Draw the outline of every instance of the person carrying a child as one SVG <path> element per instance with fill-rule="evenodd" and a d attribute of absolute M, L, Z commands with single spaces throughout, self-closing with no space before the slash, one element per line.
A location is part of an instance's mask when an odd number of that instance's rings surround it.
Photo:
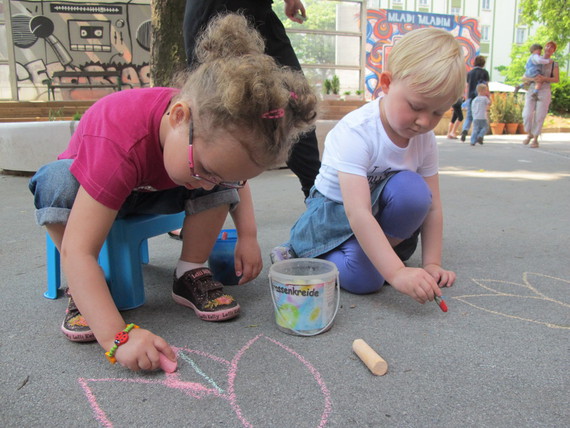
<path fill-rule="evenodd" d="M 530 48 L 531 55 L 529 57 L 525 65 L 525 73 L 523 79 L 533 79 L 542 73 L 542 65 L 552 63 L 552 58 L 545 58 L 541 55 L 543 47 L 539 44 L 533 44 Z M 536 81 L 532 93 L 533 97 L 537 98 L 542 85 L 542 81 Z M 528 89 L 530 85 L 530 81 L 526 80 L 522 84 L 515 86 L 515 95 L 522 88 Z"/>
<path fill-rule="evenodd" d="M 476 89 L 478 95 L 473 99 L 471 107 L 473 118 L 473 127 L 470 145 L 474 147 L 476 143 L 483 144 L 483 141 L 488 129 L 488 112 L 491 102 L 489 98 L 490 96 L 489 89 L 487 85 L 483 83 L 478 84 Z"/>
<path fill-rule="evenodd" d="M 363 294 L 378 291 L 386 281 L 399 291 L 422 303 L 441 295 L 440 287 L 451 286 L 456 278 L 455 273 L 442 267 L 442 207 L 439 190 L 437 145 L 433 130 L 444 114 L 463 92 L 466 76 L 463 49 L 451 34 L 441 29 L 423 28 L 409 32 L 394 45 L 379 81 L 384 95 L 345 116 L 327 135 L 321 169 L 306 204 L 307 209 L 291 229 L 289 242 L 272 250 L 272 262 L 295 257 L 315 257 L 334 262 L 339 270 L 341 287 L 352 293 Z M 404 263 L 415 250 L 420 232 L 422 237 L 422 268 L 407 267 Z"/>
<path fill-rule="evenodd" d="M 133 214 L 166 214 L 186 211 L 181 255 L 174 273 L 173 298 L 177 303 L 192 308 L 200 319 L 211 321 L 226 320 L 238 315 L 240 308 L 237 302 L 223 291 L 222 284 L 215 282 L 205 264 L 229 211 L 238 231 L 234 265 L 241 284 L 254 279 L 263 268 L 250 190 L 246 181 L 286 158 L 297 136 L 312 126 L 316 117 L 317 98 L 302 76 L 278 66 L 264 51 L 263 40 L 242 15 L 230 14 L 214 20 L 202 36 L 197 49 L 200 65 L 185 74 L 182 89 L 156 87 L 118 92 L 100 99 L 84 115 L 65 152 L 54 162 L 42 167 L 30 181 L 38 225 L 44 225 L 60 252 L 71 296 L 62 330 L 71 341 L 95 340 L 121 364 L 133 370 L 158 368 L 160 352 L 173 361 L 176 356 L 165 340 L 146 329 L 127 325 L 114 303 L 96 258 L 115 219 Z M 115 338 L 120 331 L 128 331 L 129 341 L 116 348 Z"/>
<path fill-rule="evenodd" d="M 538 138 L 541 134 L 544 121 L 548 113 L 552 97 L 551 84 L 559 82 L 559 64 L 555 61 L 542 66 L 542 73 L 533 78 L 524 78 L 530 82 L 530 88 L 534 85 L 541 84 L 541 85 L 536 97 L 534 91 L 527 91 L 525 95 L 525 105 L 522 113 L 524 128 L 528 135 L 522 143 L 526 145 L 530 144 L 530 148 L 539 148 Z M 550 41 L 544 45 L 544 57 L 550 59 L 557 49 L 557 45 L 554 41 Z"/>

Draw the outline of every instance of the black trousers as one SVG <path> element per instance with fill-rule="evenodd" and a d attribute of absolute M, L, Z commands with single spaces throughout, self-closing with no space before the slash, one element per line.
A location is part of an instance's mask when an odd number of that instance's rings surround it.
<path fill-rule="evenodd" d="M 282 23 L 271 8 L 272 0 L 186 0 L 185 14 L 183 27 L 186 53 L 188 64 L 192 65 L 195 60 L 194 56 L 195 42 L 200 32 L 207 24 L 212 17 L 221 12 L 241 12 L 249 19 L 265 40 L 266 46 L 266 53 L 274 58 L 279 64 L 301 71 L 301 67 Z M 318 144 L 315 131 L 313 130 L 302 135 L 300 139 L 293 147 L 287 165 L 299 179 L 303 193 L 307 197 L 320 168 Z"/>

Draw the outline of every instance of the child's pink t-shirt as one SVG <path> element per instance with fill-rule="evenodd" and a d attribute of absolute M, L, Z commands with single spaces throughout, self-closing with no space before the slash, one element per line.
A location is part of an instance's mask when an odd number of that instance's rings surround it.
<path fill-rule="evenodd" d="M 99 100 L 85 112 L 67 148 L 57 159 L 75 159 L 70 170 L 90 196 L 102 204 L 117 211 L 132 191 L 136 190 L 147 191 L 164 190 L 178 186 L 169 177 L 164 166 L 162 149 L 159 137 L 161 119 L 169 103 L 176 91 L 171 88 L 145 88 L 127 90 L 114 93 Z"/>

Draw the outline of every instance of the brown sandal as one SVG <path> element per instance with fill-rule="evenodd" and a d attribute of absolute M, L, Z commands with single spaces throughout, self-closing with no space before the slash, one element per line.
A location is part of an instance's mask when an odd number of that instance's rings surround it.
<path fill-rule="evenodd" d="M 523 142 L 524 145 L 528 145 L 532 139 L 533 138 L 532 134 L 529 133 Z"/>
<path fill-rule="evenodd" d="M 528 147 L 533 148 L 537 148 L 539 147 L 538 140 L 538 136 L 535 136 L 533 140 L 533 143 Z"/>

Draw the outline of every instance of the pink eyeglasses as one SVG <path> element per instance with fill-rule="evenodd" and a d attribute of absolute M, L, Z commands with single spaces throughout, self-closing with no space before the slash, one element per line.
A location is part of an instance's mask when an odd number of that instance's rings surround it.
<path fill-rule="evenodd" d="M 233 189 L 240 189 L 244 187 L 247 181 L 248 180 L 238 181 L 236 182 L 216 180 L 217 179 L 211 177 L 207 178 L 199 175 L 194 171 L 193 148 L 193 123 L 191 120 L 190 125 L 189 138 L 188 161 L 189 166 L 191 170 L 192 176 L 194 179 L 207 182 L 214 185 L 228 188 Z"/>

